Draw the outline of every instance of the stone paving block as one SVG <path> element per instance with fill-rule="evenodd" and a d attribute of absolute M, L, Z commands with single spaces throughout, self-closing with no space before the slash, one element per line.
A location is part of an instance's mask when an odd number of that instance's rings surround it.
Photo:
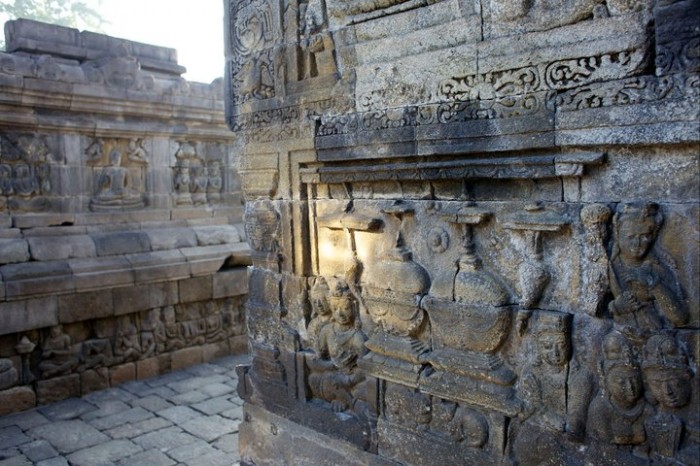
<path fill-rule="evenodd" d="M 211 384 L 224 382 L 228 380 L 228 378 L 221 374 L 204 377 L 189 377 L 184 380 L 172 383 L 167 386 L 178 392 L 182 393 L 201 388 Z"/>
<path fill-rule="evenodd" d="M 190 377 L 190 375 L 183 371 L 174 371 L 156 378 L 145 381 L 149 386 L 154 387 L 158 387 L 171 384 L 177 382 L 182 381 Z"/>
<path fill-rule="evenodd" d="M 242 406 L 238 406 L 234 404 L 235 407 L 231 409 L 224 411 L 221 412 L 220 415 L 233 420 L 237 420 L 240 422 L 243 418 L 243 410 Z"/>
<path fill-rule="evenodd" d="M 163 410 L 158 413 L 159 416 L 169 420 L 178 425 L 202 415 L 198 412 L 189 407 L 185 406 L 174 406 Z"/>
<path fill-rule="evenodd" d="M 167 399 L 177 395 L 175 391 L 166 386 L 160 386 L 158 387 L 150 388 L 150 389 L 142 393 L 142 396 L 156 395 L 162 398 Z"/>
<path fill-rule="evenodd" d="M 230 393 L 234 392 L 236 388 L 234 384 L 220 383 L 213 383 L 200 388 L 200 390 L 211 397 L 216 397 L 224 395 Z"/>
<path fill-rule="evenodd" d="M 136 396 L 120 388 L 116 387 L 110 389 L 92 393 L 84 397 L 85 400 L 98 405 L 101 406 L 101 403 L 112 403 L 116 401 L 128 402 L 135 399 Z"/>
<path fill-rule="evenodd" d="M 178 405 L 189 405 L 202 402 L 210 398 L 210 397 L 203 392 L 199 390 L 192 390 L 192 391 L 176 395 L 170 398 L 171 401 Z"/>
<path fill-rule="evenodd" d="M 40 426 L 30 430 L 29 433 L 32 437 L 46 440 L 61 453 L 70 453 L 102 443 L 109 441 L 109 437 L 99 431 L 82 420 L 70 420 L 66 421 L 58 421 Z"/>
<path fill-rule="evenodd" d="M 179 370 L 193 365 L 202 363 L 202 347 L 189 347 L 176 351 L 171 354 L 171 366 L 173 370 Z"/>
<path fill-rule="evenodd" d="M 21 386 L 1 391 L 0 392 L 0 416 L 16 411 L 25 410 L 36 406 L 36 393 L 29 387 L 25 386 Z"/>
<path fill-rule="evenodd" d="M 121 460 L 116 464 L 119 466 L 170 466 L 177 463 L 157 449 L 151 449 L 137 454 Z"/>
<path fill-rule="evenodd" d="M 36 384 L 37 400 L 38 404 L 46 404 L 63 400 L 68 398 L 80 396 L 80 374 L 71 374 L 71 375 L 40 381 Z"/>
<path fill-rule="evenodd" d="M 151 387 L 144 382 L 140 381 L 133 380 L 120 384 L 119 388 L 127 391 L 133 394 L 138 397 L 143 396 L 145 392 L 151 390 Z"/>
<path fill-rule="evenodd" d="M 149 395 L 133 401 L 131 406 L 139 406 L 149 411 L 154 412 L 162 411 L 163 410 L 175 406 L 170 402 L 157 395 Z"/>
<path fill-rule="evenodd" d="M 3 460 L 11 458 L 16 456 L 20 456 L 22 454 L 21 453 L 18 447 L 14 447 L 12 448 L 4 449 L 0 450 L 0 460 Z"/>
<path fill-rule="evenodd" d="M 237 406 L 228 400 L 228 397 L 224 396 L 219 397 L 203 401 L 192 405 L 192 408 L 202 412 L 207 415 L 219 414 L 224 411 L 233 410 L 234 408 L 238 408 Z"/>
<path fill-rule="evenodd" d="M 221 374 L 225 372 L 224 368 L 215 364 L 211 362 L 209 362 L 193 366 L 183 370 L 192 376 L 199 377 L 209 377 L 216 374 Z"/>
<path fill-rule="evenodd" d="M 67 458 L 72 465 L 79 466 L 87 466 L 110 465 L 119 460 L 133 455 L 142 451 L 141 447 L 128 440 L 113 440 L 81 450 L 70 455 Z"/>
<path fill-rule="evenodd" d="M 212 445 L 216 448 L 224 452 L 232 455 L 232 459 L 239 460 L 238 451 L 238 434 L 228 434 L 224 435 L 215 441 Z"/>
<path fill-rule="evenodd" d="M 19 427 L 15 426 L 10 426 L 0 429 L 0 449 L 4 450 L 10 448 L 25 444 L 31 442 L 31 438 L 24 434 L 24 433 Z"/>
<path fill-rule="evenodd" d="M 180 425 L 186 431 L 208 442 L 212 441 L 224 435 L 238 431 L 238 425 L 233 421 L 214 414 L 213 416 L 204 416 L 192 419 Z"/>
<path fill-rule="evenodd" d="M 223 452 L 219 451 L 215 451 L 210 454 L 195 458 L 185 462 L 188 466 L 199 466 L 203 465 L 212 466 L 231 466 L 231 459 L 228 455 Z"/>
<path fill-rule="evenodd" d="M 0 461 L 0 466 L 32 466 L 34 463 L 22 454 L 18 456 L 14 456 L 10 458 Z"/>
<path fill-rule="evenodd" d="M 63 457 L 55 457 L 57 458 L 53 458 L 41 461 L 40 462 L 35 465 L 37 466 L 69 466 L 69 464 L 67 460 Z"/>
<path fill-rule="evenodd" d="M 83 421 L 90 421 L 96 419 L 101 419 L 116 414 L 129 410 L 130 406 L 123 401 L 115 399 L 113 400 L 101 400 L 97 402 L 94 402 L 98 408 L 97 410 L 87 413 L 81 417 Z"/>
<path fill-rule="evenodd" d="M 25 456 L 32 461 L 35 462 L 56 457 L 58 456 L 58 452 L 45 440 L 39 440 L 23 445 L 22 445 L 20 449 Z"/>
<path fill-rule="evenodd" d="M 153 416 L 152 413 L 140 407 L 135 407 L 122 412 L 118 412 L 114 414 L 101 418 L 94 419 L 88 422 L 97 429 L 102 430 L 110 429 L 129 422 L 133 423 L 147 419 Z"/>
<path fill-rule="evenodd" d="M 97 410 L 96 406 L 88 402 L 78 398 L 70 398 L 52 404 L 39 407 L 37 410 L 47 418 L 52 421 L 59 420 L 65 420 L 77 418 L 91 411 Z"/>
<path fill-rule="evenodd" d="M 170 421 L 159 417 L 153 417 L 140 422 L 124 424 L 104 432 L 105 433 L 114 439 L 131 438 L 147 433 L 174 425 Z"/>
<path fill-rule="evenodd" d="M 216 451 L 209 443 L 199 439 L 198 438 L 195 442 L 174 448 L 168 451 L 168 456 L 180 462 L 184 462 L 196 458 L 200 458 Z"/>
<path fill-rule="evenodd" d="M 192 443 L 197 440 L 197 438 L 188 433 L 184 432 L 178 427 L 171 427 L 152 432 L 133 438 L 132 440 L 146 450 L 147 449 L 156 448 L 161 451 L 166 452 L 173 448 Z"/>
<path fill-rule="evenodd" d="M 12 425 L 15 425 L 25 431 L 43 424 L 50 422 L 49 420 L 45 418 L 42 414 L 35 410 L 31 410 L 29 411 L 19 412 L 0 417 L 0 428 Z"/>

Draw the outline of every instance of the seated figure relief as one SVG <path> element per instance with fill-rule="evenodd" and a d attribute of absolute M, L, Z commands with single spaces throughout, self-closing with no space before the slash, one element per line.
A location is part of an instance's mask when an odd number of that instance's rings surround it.
<path fill-rule="evenodd" d="M 362 393 L 365 376 L 357 367 L 357 360 L 367 352 L 364 344 L 367 338 L 358 325 L 356 301 L 345 284 L 339 282 L 329 298 L 333 318 L 320 329 L 314 351 L 306 360 L 311 371 L 309 378 L 309 385 L 314 396 L 331 403 L 332 409 L 337 412 L 353 409 L 357 410 L 356 402 L 364 398 Z"/>
<path fill-rule="evenodd" d="M 71 337 L 63 332 L 62 324 L 51 327 L 50 332 L 43 345 L 42 352 L 42 360 L 38 366 L 43 378 L 49 378 L 68 374 L 78 366 L 79 360 L 77 353 L 73 347 Z"/>

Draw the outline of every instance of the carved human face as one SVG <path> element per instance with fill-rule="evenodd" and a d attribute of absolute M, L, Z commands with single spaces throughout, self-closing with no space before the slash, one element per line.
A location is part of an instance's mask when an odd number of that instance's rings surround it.
<path fill-rule="evenodd" d="M 691 389 L 689 381 L 689 375 L 686 371 L 674 369 L 657 369 L 645 373 L 647 377 L 649 388 L 653 395 L 663 407 L 674 409 L 683 407 L 689 403 L 691 395 Z"/>
<path fill-rule="evenodd" d="M 333 315 L 335 322 L 341 325 L 350 325 L 354 323 L 354 311 L 351 299 L 339 299 L 334 302 Z"/>
<path fill-rule="evenodd" d="M 570 355 L 570 344 L 567 335 L 555 333 L 544 333 L 538 339 L 538 346 L 540 354 L 545 362 L 551 366 L 562 367 L 568 362 Z"/>
<path fill-rule="evenodd" d="M 622 221 L 619 229 L 618 240 L 619 248 L 623 259 L 636 261 L 644 258 L 655 241 L 655 226 L 652 220 L 644 220 L 640 221 L 629 219 Z"/>
<path fill-rule="evenodd" d="M 320 293 L 316 293 L 311 295 L 310 300 L 312 308 L 315 313 L 320 316 L 329 316 L 331 313 L 330 308 L 328 304 L 326 296 Z"/>
<path fill-rule="evenodd" d="M 611 369 L 608 373 L 606 379 L 606 385 L 612 401 L 616 404 L 624 408 L 632 408 L 642 396 L 642 379 L 638 369 L 623 366 L 619 366 Z"/>

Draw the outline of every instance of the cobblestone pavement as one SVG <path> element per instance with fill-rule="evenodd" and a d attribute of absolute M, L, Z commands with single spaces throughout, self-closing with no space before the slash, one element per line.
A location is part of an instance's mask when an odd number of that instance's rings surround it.
<path fill-rule="evenodd" d="M 242 401 L 237 397 L 235 365 L 248 361 L 248 356 L 232 356 L 146 380 L 129 382 L 118 387 L 92 393 L 81 398 L 73 398 L 27 411 L 0 417 L 0 466 L 38 465 L 43 466 L 87 465 L 150 466 L 184 465 L 193 466 L 238 465 L 237 440 L 238 426 L 242 416 Z"/>

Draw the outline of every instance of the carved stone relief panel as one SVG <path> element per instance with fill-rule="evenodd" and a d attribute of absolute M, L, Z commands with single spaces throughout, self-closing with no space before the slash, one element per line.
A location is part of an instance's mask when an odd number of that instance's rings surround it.
<path fill-rule="evenodd" d="M 173 204 L 178 207 L 199 206 L 207 204 L 217 204 L 221 202 L 224 192 L 224 169 L 221 155 L 216 153 L 218 148 L 212 148 L 212 158 L 205 151 L 209 146 L 188 141 L 180 141 L 179 146 L 175 153 L 175 165 L 173 169 Z"/>
<path fill-rule="evenodd" d="M 56 181 L 52 174 L 52 165 L 61 164 L 63 160 L 62 154 L 57 150 L 55 137 L 38 134 L 21 134 L 7 133 L 0 135 L 0 191 L 6 207 L 14 211 L 44 211 L 52 207 L 51 198 L 58 194 L 55 185 Z"/>
<path fill-rule="evenodd" d="M 95 211 L 114 211 L 138 209 L 144 207 L 147 201 L 146 171 L 148 166 L 148 154 L 143 145 L 143 140 L 135 138 L 130 140 L 105 138 L 94 138 L 90 143 L 85 151 L 87 158 L 87 165 L 92 168 L 93 180 L 93 192 L 90 201 L 90 210 Z"/>

